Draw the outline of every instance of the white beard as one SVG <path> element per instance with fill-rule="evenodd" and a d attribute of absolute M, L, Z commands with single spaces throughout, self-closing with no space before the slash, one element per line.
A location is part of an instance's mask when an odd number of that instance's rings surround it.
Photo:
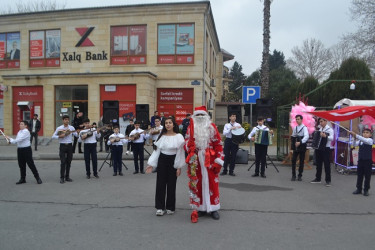
<path fill-rule="evenodd" d="M 213 138 L 215 132 L 213 127 L 211 125 L 210 117 L 208 116 L 193 116 L 192 119 L 193 119 L 194 127 L 194 134 L 195 142 L 197 149 L 206 149 L 209 145 L 210 139 Z"/>

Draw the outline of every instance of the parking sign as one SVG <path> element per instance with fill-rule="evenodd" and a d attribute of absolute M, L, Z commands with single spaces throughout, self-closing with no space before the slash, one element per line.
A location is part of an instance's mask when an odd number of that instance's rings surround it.
<path fill-rule="evenodd" d="M 250 104 L 256 104 L 256 99 L 259 99 L 260 97 L 260 86 L 243 86 L 242 101 L 243 103 Z"/>

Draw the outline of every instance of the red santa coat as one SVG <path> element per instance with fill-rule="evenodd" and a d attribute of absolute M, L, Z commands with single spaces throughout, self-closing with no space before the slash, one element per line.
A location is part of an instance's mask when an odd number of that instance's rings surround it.
<path fill-rule="evenodd" d="M 190 179 L 189 183 L 190 195 L 190 203 L 193 209 L 197 209 L 199 211 L 205 211 L 210 212 L 220 210 L 219 185 L 219 175 L 223 162 L 224 157 L 222 143 L 220 133 L 219 133 L 215 124 L 211 123 L 211 125 L 214 131 L 214 135 L 210 139 L 209 146 L 205 149 L 197 149 L 194 138 L 194 124 L 192 118 L 185 137 L 186 139 L 186 145 L 185 145 L 188 155 L 185 162 L 188 164 L 188 175 Z"/>

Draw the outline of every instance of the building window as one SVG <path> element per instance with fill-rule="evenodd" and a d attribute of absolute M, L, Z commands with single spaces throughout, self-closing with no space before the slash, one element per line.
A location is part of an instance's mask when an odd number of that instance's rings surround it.
<path fill-rule="evenodd" d="M 139 64 L 146 64 L 146 60 L 147 50 L 146 46 L 147 42 L 147 25 L 137 25 L 135 26 L 121 26 L 111 27 L 111 64 L 114 65 Z"/>
<path fill-rule="evenodd" d="M 184 24 L 166 24 L 158 25 L 158 64 L 194 64 L 195 35 L 193 23 L 186 23 Z"/>
<path fill-rule="evenodd" d="M 18 32 L 15 32 L 11 33 L 0 33 L 0 69 L 9 68 L 19 68 L 20 66 L 20 33 Z"/>
<path fill-rule="evenodd" d="M 36 67 L 60 67 L 60 58 L 61 38 L 61 34 L 60 30 L 43 30 L 41 31 L 30 31 L 30 35 L 29 54 L 30 55 L 29 66 L 33 68 Z"/>

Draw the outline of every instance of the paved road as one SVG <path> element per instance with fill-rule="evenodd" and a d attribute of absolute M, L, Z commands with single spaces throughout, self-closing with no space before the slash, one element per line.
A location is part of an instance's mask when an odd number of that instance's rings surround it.
<path fill-rule="evenodd" d="M 84 160 L 74 160 L 71 173 L 74 183 L 59 184 L 59 162 L 55 160 L 35 161 L 44 184 L 37 185 L 28 169 L 27 183 L 22 185 L 14 185 L 19 178 L 17 161 L 0 161 L 0 250 L 15 249 L 188 249 L 373 249 L 373 230 L 375 223 L 374 202 L 375 196 L 370 189 L 370 197 L 352 195 L 356 177 L 352 175 L 342 175 L 332 171 L 332 187 L 326 187 L 322 184 L 309 184 L 316 172 L 306 169 L 303 182 L 290 182 L 290 168 L 278 164 L 279 173 L 271 166 L 266 170 L 267 178 L 251 178 L 246 165 L 238 165 L 236 169 L 237 177 L 225 176 L 221 178 L 221 220 L 215 221 L 209 217 L 201 218 L 197 224 L 191 224 L 186 172 L 179 178 L 177 186 L 177 209 L 175 214 L 156 217 L 154 208 L 155 174 L 143 175 L 133 175 L 133 165 L 131 161 L 124 161 L 129 168 L 123 177 L 112 177 L 111 169 L 106 165 L 99 174 L 101 179 L 85 179 Z"/>

